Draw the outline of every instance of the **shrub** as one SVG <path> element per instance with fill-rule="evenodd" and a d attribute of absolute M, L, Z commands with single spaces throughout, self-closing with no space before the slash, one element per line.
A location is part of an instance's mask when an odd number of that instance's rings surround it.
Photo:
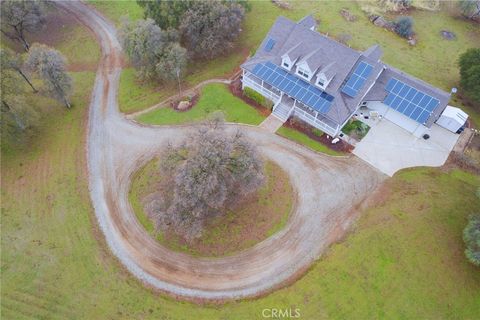
<path fill-rule="evenodd" d="M 313 127 L 312 132 L 315 136 L 321 137 L 324 133 L 324 132 L 316 128 L 314 128 Z"/>
<path fill-rule="evenodd" d="M 362 139 L 368 132 L 370 128 L 368 125 L 358 120 L 353 120 L 345 125 L 342 129 L 342 132 L 353 137 L 358 139 Z"/>
<path fill-rule="evenodd" d="M 244 95 L 249 98 L 253 100 L 259 104 L 268 108 L 270 108 L 273 106 L 273 102 L 272 102 L 256 91 L 248 87 L 245 87 L 244 90 Z"/>
<path fill-rule="evenodd" d="M 398 18 L 396 22 L 394 24 L 394 29 L 397 34 L 405 38 L 410 38 L 413 34 L 413 20 L 412 18 L 407 16 L 408 17 L 402 17 Z"/>
<path fill-rule="evenodd" d="M 460 70 L 460 84 L 466 95 L 476 102 L 480 102 L 480 48 L 471 48 L 461 55 L 459 59 L 458 63 Z"/>
<path fill-rule="evenodd" d="M 466 245 L 465 255 L 470 262 L 476 266 L 480 266 L 480 214 L 476 214 L 469 217 L 469 221 L 463 233 L 463 238 Z"/>

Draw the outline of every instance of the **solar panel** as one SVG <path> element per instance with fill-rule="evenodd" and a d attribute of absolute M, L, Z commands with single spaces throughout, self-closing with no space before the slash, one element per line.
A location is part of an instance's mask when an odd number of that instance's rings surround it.
<path fill-rule="evenodd" d="M 428 120 L 433 111 L 437 108 L 440 102 L 439 100 L 412 87 L 395 78 L 391 78 L 388 82 L 385 88 L 388 93 L 387 97 L 384 99 L 383 103 L 387 105 L 393 109 L 422 124 L 425 124 Z"/>
<path fill-rule="evenodd" d="M 270 38 L 267 41 L 267 42 L 264 47 L 264 51 L 269 52 L 270 52 L 275 44 L 275 40 L 274 40 Z"/>
<path fill-rule="evenodd" d="M 358 91 L 362 88 L 373 69 L 371 65 L 363 61 L 358 64 L 353 73 L 348 80 L 341 91 L 349 96 L 354 97 L 358 94 Z"/>
<path fill-rule="evenodd" d="M 330 110 L 334 97 L 308 83 L 303 80 L 292 75 L 281 68 L 270 62 L 256 64 L 253 69 L 252 73 L 267 83 L 277 88 L 306 105 L 321 113 L 326 113 Z"/>

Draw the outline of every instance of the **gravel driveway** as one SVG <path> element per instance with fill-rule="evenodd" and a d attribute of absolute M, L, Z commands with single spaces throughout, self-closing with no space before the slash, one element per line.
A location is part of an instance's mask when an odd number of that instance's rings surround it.
<path fill-rule="evenodd" d="M 385 177 L 355 157 L 332 157 L 316 153 L 294 143 L 256 127 L 230 124 L 228 130 L 241 130 L 256 144 L 263 155 L 277 162 L 289 174 L 297 194 L 297 204 L 285 229 L 250 249 L 225 258 L 197 258 L 184 254 L 171 251 L 161 246 L 149 236 L 136 219 L 128 200 L 131 174 L 141 165 L 156 155 L 167 142 L 181 139 L 191 128 L 187 126 L 164 126 L 160 127 L 144 126 L 128 120 L 118 112 L 117 95 L 122 58 L 115 28 L 93 9 L 83 3 L 64 1 L 57 4 L 72 13 L 95 33 L 102 47 L 104 55 L 99 66 L 90 105 L 88 127 L 87 154 L 90 193 L 96 216 L 110 248 L 115 255 L 131 273 L 149 285 L 172 294 L 194 299 L 232 299 L 258 295 L 281 286 L 285 281 L 297 276 L 319 257 L 326 247 L 343 234 L 353 218 L 352 209 L 374 190 Z"/>

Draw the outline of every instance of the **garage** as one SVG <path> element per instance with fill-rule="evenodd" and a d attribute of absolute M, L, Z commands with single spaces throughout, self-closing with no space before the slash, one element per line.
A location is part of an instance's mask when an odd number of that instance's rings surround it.
<path fill-rule="evenodd" d="M 401 113 L 391 108 L 379 101 L 370 101 L 363 104 L 363 108 L 368 108 L 366 109 L 370 111 L 370 115 L 373 115 L 372 111 L 376 112 L 380 116 L 386 119 L 402 128 L 417 137 L 420 137 L 428 131 L 428 128 L 415 121 Z"/>
<path fill-rule="evenodd" d="M 385 113 L 384 118 L 390 121 L 404 129 L 409 132 L 418 137 L 422 136 L 428 129 L 428 128 L 415 121 L 400 113 L 392 109 L 388 108 L 388 111 Z"/>

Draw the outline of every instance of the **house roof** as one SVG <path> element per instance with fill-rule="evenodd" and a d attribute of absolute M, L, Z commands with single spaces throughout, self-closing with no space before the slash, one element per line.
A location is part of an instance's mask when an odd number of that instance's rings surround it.
<path fill-rule="evenodd" d="M 314 19 L 312 15 L 307 15 L 309 16 L 306 16 L 299 21 L 298 24 L 304 27 L 309 29 L 314 28 L 316 28 L 317 24 L 316 20 Z"/>
<path fill-rule="evenodd" d="M 332 106 L 324 116 L 339 125 L 343 124 L 352 114 L 362 100 L 376 100 L 383 101 L 386 95 L 385 86 L 389 79 L 395 76 L 406 83 L 435 97 L 441 102 L 427 122 L 428 127 L 435 121 L 446 106 L 450 97 L 447 93 L 381 62 L 382 50 L 378 45 L 374 45 L 362 52 L 357 51 L 334 40 L 320 33 L 310 29 L 315 21 L 312 16 L 308 16 L 296 23 L 284 17 L 278 17 L 254 56 L 242 64 L 242 68 L 251 72 L 258 63 L 271 62 L 277 66 L 281 66 L 283 55 L 288 54 L 289 58 L 296 63 L 305 62 L 313 73 L 310 81 L 313 86 L 319 72 L 324 72 L 330 81 L 325 91 L 334 98 Z M 342 89 L 355 72 L 356 68 L 362 61 L 372 66 L 372 71 L 366 78 L 361 86 L 357 88 L 353 97 L 343 93 Z M 265 46 L 270 38 L 276 42 L 270 50 L 265 50 Z M 290 72 L 294 77 L 296 68 L 292 68 Z"/>
<path fill-rule="evenodd" d="M 368 101 L 384 101 L 388 93 L 385 88 L 389 80 L 393 78 L 397 79 L 414 88 L 439 100 L 440 102 L 437 108 L 433 110 L 432 114 L 427 121 L 425 125 L 429 127 L 436 121 L 446 107 L 450 99 L 450 94 L 447 93 L 423 81 L 405 73 L 387 64 L 383 64 L 384 70 L 372 87 L 368 92 L 363 100 Z"/>

